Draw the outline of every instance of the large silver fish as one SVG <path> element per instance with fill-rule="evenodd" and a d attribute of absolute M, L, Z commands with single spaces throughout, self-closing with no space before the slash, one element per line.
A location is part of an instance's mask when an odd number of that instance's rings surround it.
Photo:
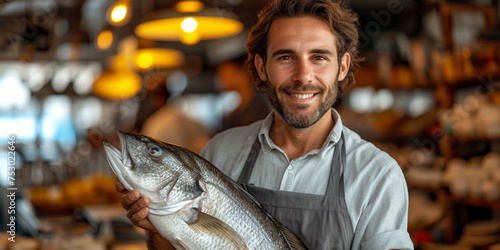
<path fill-rule="evenodd" d="M 121 151 L 106 141 L 104 147 L 107 158 L 115 174 L 128 190 L 138 190 L 141 195 L 146 196 L 150 199 L 150 207 L 149 219 L 163 237 L 170 241 L 178 249 L 306 249 L 301 241 L 291 232 L 265 212 L 254 198 L 239 185 L 202 157 L 184 148 L 171 144 L 159 141 L 146 136 L 127 132 L 118 132 L 121 145 Z"/>

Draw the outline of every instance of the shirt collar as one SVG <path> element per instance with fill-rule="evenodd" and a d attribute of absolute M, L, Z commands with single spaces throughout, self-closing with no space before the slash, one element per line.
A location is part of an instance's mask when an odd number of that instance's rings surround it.
<path fill-rule="evenodd" d="M 260 128 L 258 136 L 259 141 L 262 146 L 263 153 L 267 154 L 273 149 L 278 148 L 270 138 L 269 133 L 271 126 L 274 120 L 275 112 L 274 109 L 264 120 Z M 342 121 L 340 116 L 336 110 L 332 108 L 332 118 L 336 121 L 334 126 L 330 132 L 327 139 L 320 150 L 321 151 L 327 147 L 328 145 L 335 144 L 339 141 L 342 133 L 343 126 Z"/>

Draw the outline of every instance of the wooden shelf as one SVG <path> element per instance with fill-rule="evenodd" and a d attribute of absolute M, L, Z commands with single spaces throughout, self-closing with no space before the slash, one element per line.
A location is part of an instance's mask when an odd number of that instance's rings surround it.
<path fill-rule="evenodd" d="M 492 201 L 484 200 L 486 199 L 468 197 L 464 198 L 453 196 L 447 188 L 443 186 L 439 187 L 433 186 L 423 186 L 408 182 L 408 189 L 420 190 L 436 194 L 442 202 L 460 204 L 477 207 L 492 209 L 500 209 L 500 200 Z"/>
<path fill-rule="evenodd" d="M 500 70 L 491 71 L 491 70 L 476 71 L 473 77 L 459 78 L 453 80 L 449 79 L 448 80 L 444 79 L 440 82 L 435 82 L 429 79 L 418 81 L 411 68 L 402 66 L 396 67 L 392 69 L 390 79 L 389 81 L 384 82 L 379 75 L 378 68 L 371 66 L 363 65 L 356 71 L 356 84 L 349 87 L 349 89 L 360 87 L 365 87 L 369 86 L 378 89 L 385 88 L 393 90 L 403 90 L 422 89 L 435 90 L 438 88 L 443 87 L 449 89 L 449 91 L 455 91 L 466 88 L 473 87 L 480 87 L 484 90 L 491 88 L 495 81 L 496 80 L 500 79 Z"/>
<path fill-rule="evenodd" d="M 467 205 L 479 207 L 491 209 L 500 209 L 500 201 L 488 201 L 483 199 L 475 198 L 459 198 L 451 196 L 450 195 L 450 199 L 452 202 L 459 203 Z"/>

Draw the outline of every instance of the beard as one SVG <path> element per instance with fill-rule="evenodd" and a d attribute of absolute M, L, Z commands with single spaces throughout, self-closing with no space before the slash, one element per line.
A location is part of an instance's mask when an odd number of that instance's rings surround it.
<path fill-rule="evenodd" d="M 299 84 L 292 86 L 282 86 L 276 92 L 272 87 L 272 85 L 269 80 L 267 82 L 267 96 L 271 105 L 284 120 L 289 125 L 296 128 L 306 128 L 315 124 L 332 107 L 336 100 L 337 95 L 338 77 L 339 71 L 332 84 L 333 88 L 331 88 L 325 94 L 325 90 L 309 84 Z M 298 105 L 292 108 L 286 106 L 283 101 L 278 99 L 278 92 L 285 95 L 287 94 L 287 90 L 292 90 L 301 91 L 310 90 L 319 91 L 319 94 L 326 95 L 326 98 L 312 111 L 300 113 L 293 110 L 305 110 L 309 108 L 309 105 Z M 270 79 L 268 75 L 267 79 Z"/>

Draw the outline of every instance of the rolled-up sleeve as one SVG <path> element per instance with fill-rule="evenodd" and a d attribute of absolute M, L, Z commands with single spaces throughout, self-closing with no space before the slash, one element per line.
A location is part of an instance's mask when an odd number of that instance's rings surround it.
<path fill-rule="evenodd" d="M 387 249 L 413 249 L 413 244 L 409 240 L 409 236 L 407 232 L 403 230 L 394 230 L 392 231 L 388 231 L 378 235 L 362 243 L 361 249 L 371 249 L 375 250 L 382 249 L 386 250 Z"/>
<path fill-rule="evenodd" d="M 377 175 L 373 176 L 371 180 L 365 185 L 363 208 L 360 212 L 359 218 L 355 227 L 355 236 L 353 249 L 379 250 L 394 249 L 415 249 L 407 230 L 408 205 L 409 201 L 408 196 L 408 191 L 404 176 L 399 166 L 393 161 L 389 161 L 385 167 L 381 168 Z"/>

